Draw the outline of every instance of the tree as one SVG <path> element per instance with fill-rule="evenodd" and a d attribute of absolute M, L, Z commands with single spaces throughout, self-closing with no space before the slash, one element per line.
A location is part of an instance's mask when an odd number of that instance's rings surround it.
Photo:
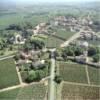
<path fill-rule="evenodd" d="M 9 47 L 10 52 L 11 51 L 13 50 L 13 46 L 11 44 Z"/>
<path fill-rule="evenodd" d="M 17 53 L 14 57 L 14 58 L 17 62 L 20 58 L 20 55 L 18 54 Z"/>
<path fill-rule="evenodd" d="M 100 54 L 97 54 L 93 56 L 93 62 L 99 62 L 100 60 Z"/>
<path fill-rule="evenodd" d="M 95 47 L 91 46 L 93 47 L 89 47 L 88 52 L 88 56 L 93 56 L 98 53 L 100 52 L 99 48 L 97 47 Z"/>
<path fill-rule="evenodd" d="M 56 75 L 54 80 L 55 80 L 56 83 L 60 84 L 62 80 L 61 76 Z"/>
<path fill-rule="evenodd" d="M 23 48 L 25 51 L 26 52 L 27 52 L 32 49 L 32 47 L 30 43 L 28 42 L 26 42 L 23 47 Z"/>
<path fill-rule="evenodd" d="M 71 46 L 68 47 L 63 50 L 63 52 L 68 56 L 74 56 L 74 52 Z"/>
<path fill-rule="evenodd" d="M 42 70 L 37 70 L 36 72 L 37 80 L 40 80 L 45 77 L 45 72 Z"/>
<path fill-rule="evenodd" d="M 28 76 L 26 80 L 26 81 L 30 83 L 31 82 L 35 80 L 36 80 L 37 77 L 35 71 L 31 70 L 30 72 L 29 70 Z"/>
<path fill-rule="evenodd" d="M 7 43 L 6 39 L 0 39 L 0 50 L 3 50 L 6 46 L 7 48 Z"/>
<path fill-rule="evenodd" d="M 67 55 L 64 51 L 61 56 L 63 57 L 64 61 L 68 60 L 67 59 Z"/>
<path fill-rule="evenodd" d="M 42 40 L 36 39 L 31 39 L 30 43 L 32 44 L 30 45 L 33 45 L 35 49 L 42 49 L 45 45 L 45 44 Z"/>
<path fill-rule="evenodd" d="M 73 48 L 73 49 L 75 56 L 78 56 L 84 53 L 82 52 L 84 51 L 81 47 L 77 47 Z"/>

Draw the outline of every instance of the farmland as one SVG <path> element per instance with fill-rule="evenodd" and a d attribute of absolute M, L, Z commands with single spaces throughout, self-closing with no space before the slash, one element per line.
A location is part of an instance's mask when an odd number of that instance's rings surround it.
<path fill-rule="evenodd" d="M 16 98 L 20 90 L 20 88 L 18 88 L 13 90 L 2 92 L 0 94 L 0 100 L 2 99 L 15 100 L 16 100 Z"/>
<path fill-rule="evenodd" d="M 56 35 L 60 37 L 65 39 L 66 40 L 70 38 L 71 36 L 75 34 L 75 32 L 72 32 L 68 30 L 58 29 L 57 30 Z"/>
<path fill-rule="evenodd" d="M 53 47 L 60 47 L 60 46 L 62 43 L 76 33 L 72 32 L 66 30 L 58 29 L 57 31 L 56 29 L 56 33 L 53 37 L 53 35 L 49 35 L 47 39 L 44 41 L 46 44 L 46 45 L 48 48 Z M 60 26 L 60 28 L 61 28 L 61 27 Z"/>
<path fill-rule="evenodd" d="M 59 47 L 61 43 L 65 42 L 60 39 L 56 38 L 52 36 L 49 36 L 46 40 L 45 42 L 47 47 L 49 48 L 52 47 L 50 48 L 55 47 Z"/>
<path fill-rule="evenodd" d="M 13 59 L 5 59 L 7 60 L 0 61 L 0 89 L 3 88 L 4 88 L 15 85 L 19 84 L 19 80 L 17 74 L 15 66 Z"/>
<path fill-rule="evenodd" d="M 89 66 L 88 69 L 90 80 L 91 84 L 93 84 L 100 85 L 100 69 L 93 67 Z"/>
<path fill-rule="evenodd" d="M 29 100 L 33 100 L 31 99 L 38 100 L 44 100 L 44 99 L 46 95 L 46 87 L 42 84 L 33 84 L 35 85 L 31 85 L 21 88 L 19 88 L 12 90 L 0 93 L 0 99 L 5 99 L 14 100 L 18 99 L 16 100 L 26 100 L 24 99 Z"/>
<path fill-rule="evenodd" d="M 77 4 L 73 4 L 53 3 L 55 2 L 49 4 L 45 3 L 35 4 L 31 0 L 24 4 L 24 2 L 21 4 L 16 2 L 16 6 L 12 7 L 13 3 L 11 5 L 7 3 L 8 6 L 5 5 L 4 7 L 0 6 L 0 65 L 0 100 L 99 100 L 100 96 L 99 94 L 100 90 L 100 81 L 99 76 L 100 78 L 99 71 L 100 73 L 99 64 L 99 48 L 95 47 L 100 45 L 100 37 L 96 33 L 100 34 L 100 28 L 99 30 L 100 23 L 99 19 L 100 15 L 98 10 L 100 9 L 96 9 L 93 5 L 89 7 L 82 3 Z M 28 6 L 28 2 L 31 2 Z M 90 64 L 91 62 L 91 66 L 87 66 Z M 13 59 L 12 56 L 9 55 L 13 55 Z"/>
<path fill-rule="evenodd" d="M 33 26 L 35 26 L 39 23 L 41 22 L 48 21 L 48 16 L 46 15 L 39 15 L 41 16 L 35 15 L 31 15 L 28 17 L 24 17 L 29 15 L 28 14 L 28 12 L 25 16 L 25 13 L 16 13 L 18 14 L 10 15 L 10 14 L 6 16 L 2 17 L 0 17 L 0 29 L 4 29 L 5 28 L 11 24 L 15 24 L 22 23 L 26 21 L 31 22 Z"/>
<path fill-rule="evenodd" d="M 85 86 L 71 85 L 65 83 L 63 84 L 62 93 L 61 100 L 68 100 L 66 99 L 71 100 L 99 100 L 99 88 L 89 86 Z"/>
<path fill-rule="evenodd" d="M 70 64 L 65 63 L 61 63 L 60 62 L 59 67 L 60 74 L 64 81 L 76 82 L 83 83 L 87 83 L 87 79 L 84 65 L 74 64 L 72 64 L 68 63 Z"/>

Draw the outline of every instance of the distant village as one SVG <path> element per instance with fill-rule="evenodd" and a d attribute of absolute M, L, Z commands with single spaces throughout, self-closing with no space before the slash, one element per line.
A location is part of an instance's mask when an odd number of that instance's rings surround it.
<path fill-rule="evenodd" d="M 76 59 L 77 62 L 86 63 L 91 64 L 89 65 L 94 65 L 99 66 L 100 60 L 99 63 L 94 63 L 91 59 L 91 57 L 88 57 L 88 49 L 90 46 L 90 45 L 88 41 L 89 40 L 96 40 L 100 41 L 100 36 L 93 31 L 92 30 L 89 26 L 90 24 L 94 24 L 93 23 L 89 16 L 85 18 L 81 19 L 81 18 L 68 17 L 68 18 L 64 16 L 59 16 L 57 17 L 52 21 L 48 23 L 41 23 L 37 25 L 34 29 L 30 30 L 27 31 L 31 31 L 33 33 L 32 36 L 37 36 L 41 34 L 46 34 L 44 35 L 52 34 L 52 35 L 56 32 L 49 33 L 49 31 L 52 27 L 61 26 L 69 28 L 71 32 L 80 32 L 79 38 L 72 41 L 69 45 L 74 43 L 75 46 L 77 44 L 79 47 L 84 49 L 84 50 L 83 54 L 82 54 L 78 56 L 74 56 L 68 58 L 71 59 Z M 34 65 L 39 64 L 44 64 L 44 59 L 40 60 L 39 59 L 37 56 L 36 58 L 37 54 L 41 53 L 40 51 L 30 50 L 30 52 L 26 53 L 28 52 L 20 51 L 20 56 L 26 60 L 24 61 L 20 60 L 16 63 L 19 64 L 26 61 L 28 63 L 32 58 L 32 61 L 36 61 L 34 63 Z M 14 42 L 12 43 L 17 44 L 24 44 L 26 40 L 27 39 L 23 38 L 20 34 L 17 34 L 14 38 Z M 46 50 L 48 49 L 46 48 L 45 47 L 42 51 L 45 49 Z M 35 56 L 35 60 L 34 58 L 33 56 Z M 81 41 L 82 40 L 84 41 Z"/>

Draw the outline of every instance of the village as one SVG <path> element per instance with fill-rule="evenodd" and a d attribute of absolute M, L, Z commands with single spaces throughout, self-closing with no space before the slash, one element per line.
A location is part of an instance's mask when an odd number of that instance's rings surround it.
<path fill-rule="evenodd" d="M 49 91 L 47 95 L 51 97 L 50 98 L 49 100 L 55 100 L 54 98 L 55 93 L 53 92 L 55 91 L 54 88 L 53 89 L 55 83 L 59 83 L 63 82 L 64 78 L 63 80 L 62 76 L 57 74 L 57 68 L 58 70 L 56 63 L 63 63 L 76 64 L 76 65 L 80 64 L 80 66 L 91 66 L 95 68 L 100 68 L 100 45 L 96 43 L 96 44 L 91 43 L 94 41 L 99 41 L 100 43 L 100 35 L 99 35 L 88 26 L 93 24 L 93 22 L 89 16 L 88 16 L 84 18 L 79 18 L 62 16 L 58 16 L 49 22 L 46 23 L 46 22 L 39 23 L 36 27 L 31 29 L 27 29 L 27 32 L 31 33 L 30 35 L 26 37 L 19 33 L 16 33 L 12 38 L 11 36 L 10 40 L 12 43 L 12 45 L 17 45 L 17 52 L 13 55 L 15 66 L 16 64 L 16 68 L 20 81 L 20 83 L 24 86 L 25 86 L 32 83 L 45 83 L 45 84 L 47 87 L 49 83 L 50 85 L 50 93 Z M 53 46 L 48 48 L 47 44 L 49 37 L 54 37 L 55 39 L 53 40 L 60 39 L 64 41 L 57 47 L 55 46 L 54 48 Z M 60 29 L 65 31 L 65 34 L 67 34 L 66 31 L 74 33 L 72 34 L 74 35 L 67 37 L 66 35 L 63 37 L 58 36 L 57 33 L 57 29 Z M 52 39 L 48 42 L 52 45 L 54 41 L 53 42 Z M 90 85 L 90 81 L 88 79 L 88 81 Z M 48 81 L 50 78 L 50 84 L 49 81 Z"/>
<path fill-rule="evenodd" d="M 52 21 L 50 24 L 50 22 L 48 23 L 41 23 L 34 28 L 33 30 L 28 30 L 33 32 L 32 36 L 35 40 L 36 37 L 36 39 L 41 38 L 46 38 L 46 36 L 50 35 L 54 36 L 53 35 L 55 36 L 57 33 L 55 31 L 51 33 L 49 32 L 52 27 L 57 26 L 62 26 L 65 30 L 66 28 L 66 27 L 70 29 L 70 31 L 73 31 L 77 33 L 79 32 L 78 36 L 74 39 L 71 40 L 69 44 L 69 46 L 72 45 L 74 45 L 84 49 L 83 56 L 84 54 L 84 57 L 81 55 L 84 59 L 85 56 L 87 60 L 86 54 L 88 57 L 88 49 L 91 48 L 93 47 L 91 46 L 95 46 L 87 41 L 90 41 L 88 40 L 97 41 L 95 40 L 100 41 L 100 36 L 93 31 L 92 30 L 89 26 L 89 24 L 92 24 L 93 23 L 91 19 L 90 20 L 89 16 L 83 19 L 76 19 L 73 17 L 72 19 L 71 17 L 67 18 L 64 16 L 60 16 L 56 18 L 55 18 L 52 24 Z M 22 51 L 20 52 L 21 56 L 23 56 L 24 59 L 28 59 L 32 57 L 33 55 L 37 55 L 38 54 L 36 53 L 40 51 L 35 51 L 34 49 L 32 50 L 30 50 L 29 54 L 26 53 Z M 18 34 L 18 35 L 15 36 L 15 39 L 14 43 L 17 44 L 25 44 L 25 40 L 26 40 L 25 38 L 24 40 L 22 36 Z M 45 47 L 47 46 L 44 46 L 42 51 L 46 51 L 49 49 Z M 66 46 L 65 44 L 63 48 L 67 46 L 67 44 Z M 60 44 L 59 47 L 60 49 Z M 98 48 L 99 50 L 99 45 Z"/>

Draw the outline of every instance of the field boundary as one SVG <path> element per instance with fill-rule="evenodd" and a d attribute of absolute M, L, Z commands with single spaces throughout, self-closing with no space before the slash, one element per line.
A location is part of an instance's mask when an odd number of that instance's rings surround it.
<path fill-rule="evenodd" d="M 73 82 L 64 81 L 61 83 L 64 83 L 74 85 L 85 86 L 96 87 L 100 88 L 100 85 L 91 85 L 83 83 L 79 83 Z"/>
<path fill-rule="evenodd" d="M 87 79 L 88 84 L 90 85 L 90 79 L 88 70 L 88 66 L 86 65 L 85 67 Z"/>

